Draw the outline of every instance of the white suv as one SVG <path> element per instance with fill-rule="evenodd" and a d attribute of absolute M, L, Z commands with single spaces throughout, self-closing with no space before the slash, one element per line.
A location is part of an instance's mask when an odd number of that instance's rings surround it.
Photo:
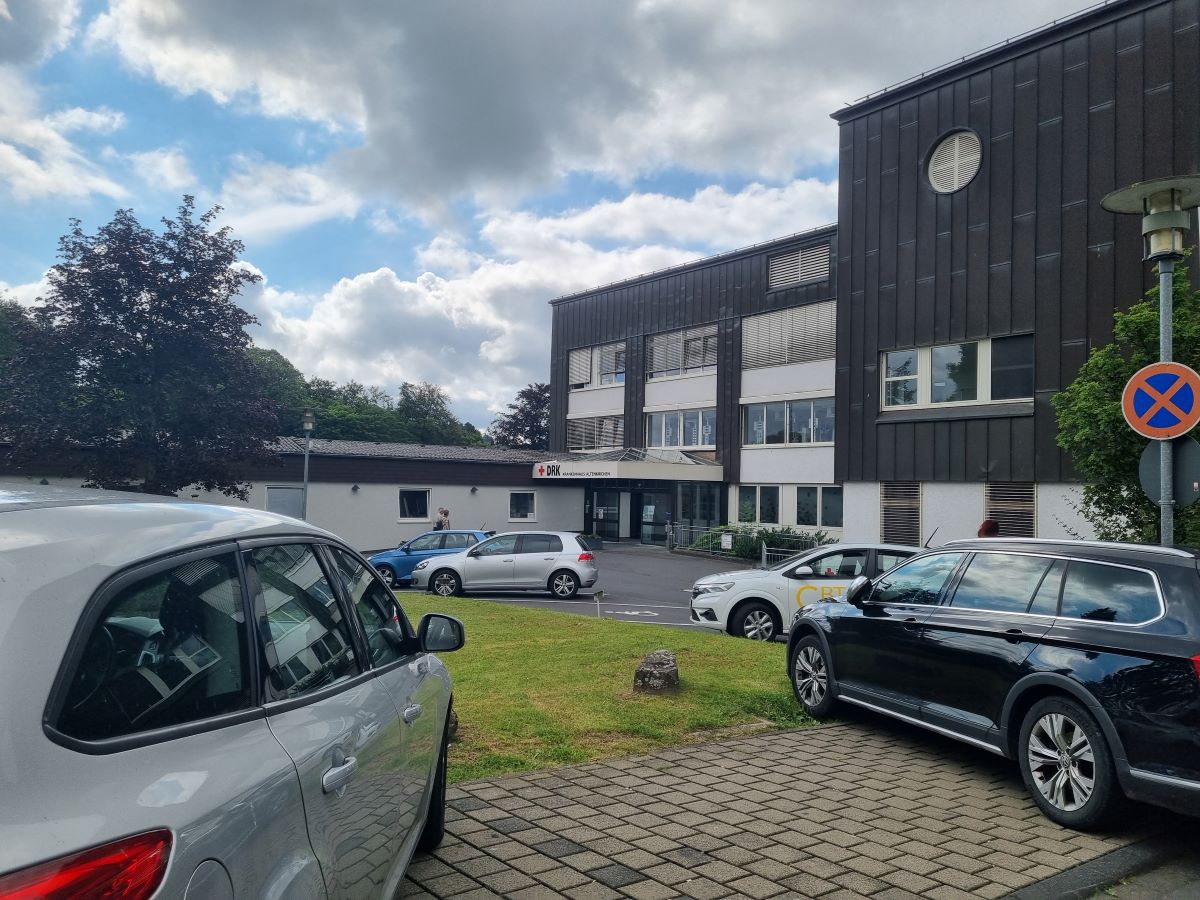
<path fill-rule="evenodd" d="M 578 534 L 567 532 L 538 532 L 524 531 L 498 534 L 463 552 L 440 556 L 420 562 L 412 571 L 412 586 L 420 591 L 426 589 L 444 596 L 479 590 L 530 590 L 547 591 L 563 600 L 573 598 L 581 587 L 590 588 L 597 582 L 598 574 L 594 554 Z"/>
<path fill-rule="evenodd" d="M 693 623 L 742 637 L 759 640 L 772 640 L 783 633 L 797 610 L 803 606 L 839 600 L 855 577 L 862 575 L 873 577 L 892 568 L 918 552 L 922 548 L 877 544 L 840 544 L 824 546 L 787 559 L 767 569 L 740 570 L 707 576 L 695 582 L 692 590 L 691 619 Z"/>

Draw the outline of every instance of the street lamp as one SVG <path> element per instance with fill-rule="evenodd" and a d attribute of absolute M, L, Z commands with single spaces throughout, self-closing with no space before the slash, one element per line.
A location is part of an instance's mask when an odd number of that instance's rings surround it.
<path fill-rule="evenodd" d="M 305 436 L 302 502 L 301 518 L 307 521 L 307 504 L 309 473 L 309 456 L 312 432 L 315 427 L 316 418 L 312 409 L 305 409 L 302 419 L 302 426 Z"/>
<path fill-rule="evenodd" d="M 1103 208 L 1113 213 L 1141 215 L 1145 250 L 1144 260 L 1159 265 L 1160 330 L 1160 362 L 1170 362 L 1173 358 L 1173 275 L 1175 262 L 1183 257 L 1185 232 L 1191 227 L 1191 209 L 1200 206 L 1200 173 L 1141 182 L 1108 194 L 1101 202 Z M 1174 543 L 1173 457 L 1171 440 L 1160 440 L 1160 542 L 1168 546 Z"/>

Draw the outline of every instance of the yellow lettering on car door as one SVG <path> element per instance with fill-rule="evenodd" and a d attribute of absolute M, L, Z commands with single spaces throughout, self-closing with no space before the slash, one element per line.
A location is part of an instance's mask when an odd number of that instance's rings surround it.
<path fill-rule="evenodd" d="M 806 591 L 818 592 L 819 590 L 817 586 L 813 585 L 802 585 L 798 590 L 796 596 L 796 601 L 799 607 L 805 606 L 805 602 L 803 596 Z"/>

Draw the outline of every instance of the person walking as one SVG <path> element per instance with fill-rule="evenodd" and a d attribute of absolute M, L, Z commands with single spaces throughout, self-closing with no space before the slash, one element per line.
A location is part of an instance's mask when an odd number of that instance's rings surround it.
<path fill-rule="evenodd" d="M 438 509 L 439 515 L 434 525 L 434 530 L 446 530 L 450 528 L 450 512 L 448 508 L 442 507 Z"/>

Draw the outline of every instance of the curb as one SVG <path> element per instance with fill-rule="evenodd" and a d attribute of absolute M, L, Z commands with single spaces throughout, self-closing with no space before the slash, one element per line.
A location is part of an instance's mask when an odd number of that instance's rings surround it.
<path fill-rule="evenodd" d="M 1007 894 L 1008 900 L 1083 900 L 1092 896 L 1095 892 L 1126 878 L 1159 866 L 1175 858 L 1187 848 L 1180 836 L 1158 834 L 1115 850 L 1037 883 Z"/>

